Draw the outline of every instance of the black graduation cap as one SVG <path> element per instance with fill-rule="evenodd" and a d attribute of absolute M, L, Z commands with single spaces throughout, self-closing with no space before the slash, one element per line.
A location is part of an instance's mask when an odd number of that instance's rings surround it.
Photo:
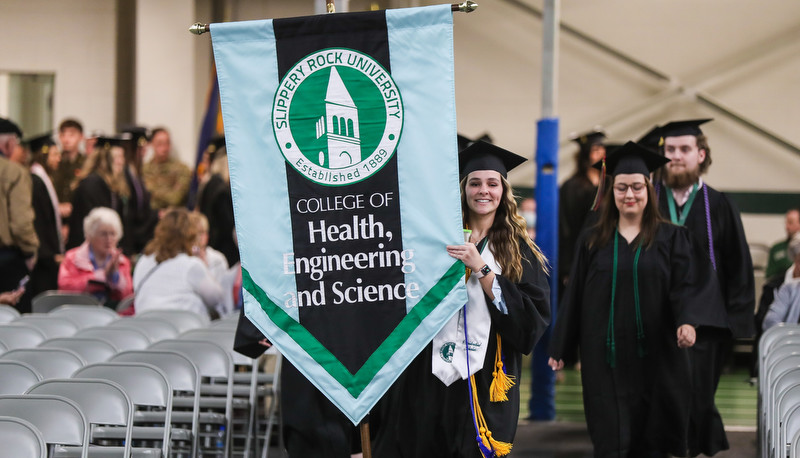
<path fill-rule="evenodd" d="M 123 134 L 112 136 L 106 136 L 102 135 L 97 137 L 96 145 L 100 148 L 107 148 L 113 146 L 119 146 L 123 147 L 127 144 L 132 144 L 134 141 L 134 136 L 130 133 L 123 133 Z"/>
<path fill-rule="evenodd" d="M 133 142 L 138 146 L 145 146 L 147 143 L 149 137 L 149 133 L 147 128 L 139 126 L 130 126 L 123 129 L 122 130 L 123 133 L 131 134 Z"/>
<path fill-rule="evenodd" d="M 628 141 L 604 159 L 608 175 L 614 176 L 620 174 L 642 174 L 646 176 L 668 162 L 668 159 L 632 141 Z M 592 166 L 602 171 L 603 161 L 599 161 Z"/>
<path fill-rule="evenodd" d="M 657 152 L 661 144 L 662 139 L 661 134 L 661 126 L 656 125 L 636 141 L 639 145 Z"/>
<path fill-rule="evenodd" d="M 0 134 L 14 134 L 18 136 L 16 137 L 22 138 L 23 135 L 21 129 L 15 123 L 8 119 L 4 118 L 0 118 Z"/>
<path fill-rule="evenodd" d="M 213 153 L 226 145 L 225 139 L 225 135 L 218 135 L 212 138 L 211 138 L 208 144 L 207 149 L 209 153 Z"/>
<path fill-rule="evenodd" d="M 461 177 L 465 177 L 470 173 L 477 170 L 493 170 L 498 172 L 505 178 L 510 170 L 526 161 L 527 159 L 497 146 L 482 140 L 478 140 L 470 145 L 459 153 L 459 167 Z"/>
<path fill-rule="evenodd" d="M 604 144 L 606 151 L 606 156 L 613 154 L 616 150 L 625 145 L 622 143 L 606 143 Z"/>
<path fill-rule="evenodd" d="M 579 144 L 581 148 L 584 148 L 596 144 L 602 144 L 606 136 L 605 132 L 599 127 L 595 127 L 595 128 L 589 131 L 585 132 L 581 134 L 572 135 L 571 140 Z"/>
<path fill-rule="evenodd" d="M 23 141 L 28 146 L 29 150 L 33 153 L 40 153 L 45 154 L 49 153 L 49 149 L 56 144 L 52 136 L 52 131 Z"/>
<path fill-rule="evenodd" d="M 482 136 L 474 140 L 461 134 L 457 134 L 457 139 L 458 151 L 460 152 L 462 151 L 473 143 L 477 141 L 483 141 L 489 143 L 493 142 L 492 138 L 490 137 L 488 133 L 484 133 Z"/>
<path fill-rule="evenodd" d="M 689 135 L 702 135 L 703 133 L 699 127 L 700 125 L 712 120 L 712 118 L 706 118 L 704 119 L 699 119 L 676 121 L 670 122 L 660 128 L 662 138 Z"/>

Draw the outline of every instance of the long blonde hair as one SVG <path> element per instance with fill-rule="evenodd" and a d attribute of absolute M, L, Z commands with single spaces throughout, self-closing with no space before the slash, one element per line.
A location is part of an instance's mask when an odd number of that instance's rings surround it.
<path fill-rule="evenodd" d="M 81 180 L 94 172 L 104 180 L 113 193 L 117 194 L 120 198 L 127 199 L 130 195 L 130 190 L 123 170 L 120 174 L 114 174 L 112 167 L 113 158 L 112 157 L 112 150 L 114 146 L 108 145 L 104 145 L 99 148 L 96 148 L 87 158 L 80 173 Z M 124 155 L 124 147 L 122 150 Z"/>
<path fill-rule="evenodd" d="M 519 282 L 522 277 L 523 266 L 520 245 L 520 240 L 524 241 L 530 248 L 544 271 L 548 273 L 548 263 L 546 258 L 539 248 L 530 238 L 527 233 L 525 220 L 518 212 L 516 203 L 511 186 L 505 178 L 501 176 L 501 181 L 503 188 L 503 195 L 497 208 L 493 222 L 488 234 L 489 241 L 493 248 L 494 257 L 502 269 L 503 275 L 514 282 Z M 464 221 L 468 221 L 469 211 L 466 198 L 466 190 L 467 176 L 460 181 L 461 194 L 462 216 Z"/>

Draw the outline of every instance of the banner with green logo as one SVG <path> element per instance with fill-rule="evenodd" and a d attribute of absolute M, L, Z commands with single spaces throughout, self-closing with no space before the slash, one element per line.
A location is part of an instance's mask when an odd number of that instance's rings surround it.
<path fill-rule="evenodd" d="M 211 26 L 229 159 L 236 226 L 242 262 L 246 315 L 310 381 L 355 423 L 364 417 L 404 369 L 466 300 L 463 265 L 447 255 L 445 245 L 463 243 L 458 176 L 453 70 L 452 15 L 449 5 L 431 7 L 220 24 Z"/>

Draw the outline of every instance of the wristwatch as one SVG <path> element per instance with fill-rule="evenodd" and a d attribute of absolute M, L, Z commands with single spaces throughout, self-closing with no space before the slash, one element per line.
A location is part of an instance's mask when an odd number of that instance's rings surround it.
<path fill-rule="evenodd" d="M 488 264 L 486 264 L 477 271 L 480 273 L 480 277 L 477 278 L 482 278 L 489 274 L 491 271 L 492 273 L 490 266 L 489 268 Z"/>

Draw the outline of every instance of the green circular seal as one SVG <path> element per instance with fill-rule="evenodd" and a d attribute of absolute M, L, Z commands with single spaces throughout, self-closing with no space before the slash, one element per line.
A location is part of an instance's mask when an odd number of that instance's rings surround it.
<path fill-rule="evenodd" d="M 311 54 L 301 59 L 282 79 L 276 93 L 272 108 L 273 128 L 278 145 L 286 161 L 304 177 L 321 185 L 340 186 L 364 180 L 382 168 L 394 154 L 403 126 L 403 106 L 399 89 L 387 71 L 369 55 L 348 48 L 328 48 Z"/>
<path fill-rule="evenodd" d="M 444 361 L 448 363 L 452 363 L 455 347 L 456 346 L 454 342 L 447 342 L 443 344 L 439 350 L 440 356 Z"/>

